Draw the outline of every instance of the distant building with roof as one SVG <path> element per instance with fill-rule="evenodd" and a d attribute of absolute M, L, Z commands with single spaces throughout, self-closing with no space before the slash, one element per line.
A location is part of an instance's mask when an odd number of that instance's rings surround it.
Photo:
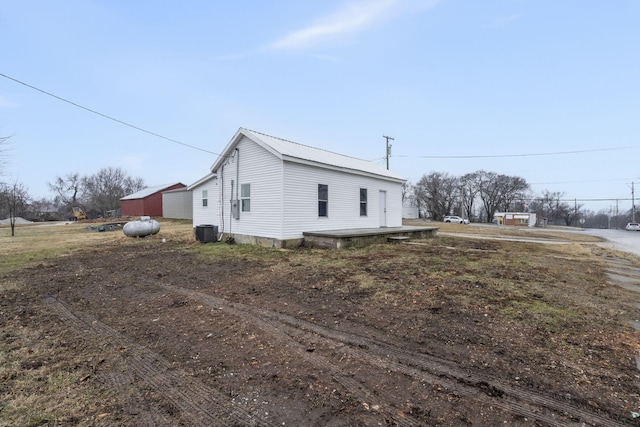
<path fill-rule="evenodd" d="M 142 216 L 163 217 L 163 203 L 162 192 L 179 189 L 187 186 L 179 182 L 173 184 L 168 184 L 151 187 L 148 187 L 142 190 L 124 197 L 120 199 L 121 203 L 121 212 L 122 216 Z"/>
<path fill-rule="evenodd" d="M 493 223 L 498 225 L 519 226 L 524 226 L 533 227 L 538 225 L 536 213 L 524 212 L 498 212 L 494 214 L 494 218 Z"/>

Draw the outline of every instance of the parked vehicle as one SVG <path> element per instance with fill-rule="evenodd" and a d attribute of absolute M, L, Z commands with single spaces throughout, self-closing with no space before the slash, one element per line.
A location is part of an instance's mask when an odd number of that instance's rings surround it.
<path fill-rule="evenodd" d="M 631 222 L 633 223 L 628 223 L 625 228 L 628 231 L 640 231 L 640 225 L 639 223 Z"/>
<path fill-rule="evenodd" d="M 469 223 L 468 219 L 457 216 L 445 216 L 442 222 L 449 223 L 469 224 Z"/>

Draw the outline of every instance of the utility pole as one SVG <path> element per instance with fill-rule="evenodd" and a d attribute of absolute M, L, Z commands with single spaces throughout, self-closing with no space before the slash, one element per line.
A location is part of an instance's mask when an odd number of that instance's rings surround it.
<path fill-rule="evenodd" d="M 632 222 L 635 222 L 635 206 L 634 187 L 634 182 L 632 182 L 632 187 L 631 185 L 632 193 Z"/>
<path fill-rule="evenodd" d="M 391 154 L 391 145 L 389 144 L 389 140 L 394 140 L 394 138 L 389 136 L 384 136 L 382 137 L 386 139 L 386 167 L 388 171 L 389 169 L 389 158 Z"/>

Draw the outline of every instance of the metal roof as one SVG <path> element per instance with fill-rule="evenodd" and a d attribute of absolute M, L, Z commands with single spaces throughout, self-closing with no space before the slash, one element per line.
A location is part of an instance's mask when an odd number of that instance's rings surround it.
<path fill-rule="evenodd" d="M 301 144 L 247 129 L 241 127 L 225 149 L 220 157 L 213 166 L 211 170 L 216 171 L 224 158 L 240 140 L 242 136 L 245 136 L 283 160 L 294 161 L 305 163 L 312 163 L 317 166 L 333 169 L 341 169 L 353 173 L 361 173 L 375 175 L 379 177 L 393 180 L 406 181 L 402 177 L 380 166 L 368 161 Z"/>
<path fill-rule="evenodd" d="M 196 187 L 208 181 L 217 177 L 218 176 L 214 173 L 210 173 L 205 176 L 199 179 L 195 182 L 191 184 L 187 187 L 187 190 L 190 191 L 194 189 Z"/>
<path fill-rule="evenodd" d="M 125 196 L 119 200 L 127 200 L 140 199 L 156 193 L 166 189 L 172 186 L 178 184 L 182 183 L 171 183 L 173 184 L 168 184 L 151 187 L 148 187 L 135 193 Z"/>

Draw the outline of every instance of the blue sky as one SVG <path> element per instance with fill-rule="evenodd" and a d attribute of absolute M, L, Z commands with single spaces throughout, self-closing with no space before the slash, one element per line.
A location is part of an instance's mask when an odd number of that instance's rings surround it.
<path fill-rule="evenodd" d="M 0 135 L 11 135 L 10 164 L 1 180 L 23 182 L 35 198 L 50 196 L 46 183 L 70 173 L 92 174 L 105 167 L 121 167 L 150 186 L 178 182 L 189 185 L 208 173 L 216 157 L 240 127 L 384 164 L 385 135 L 394 137 L 390 169 L 414 183 L 432 171 L 460 175 L 481 169 L 526 178 L 536 196 L 545 190 L 564 192 L 566 199 L 612 199 L 600 202 L 577 202 L 594 211 L 615 207 L 615 199 L 631 199 L 631 185 L 640 186 L 640 0 L 329 0 L 321 1 L 284 0 L 196 1 L 175 2 L 102 0 L 33 1 L 0 0 L 1 52 L 0 76 Z M 56 99 L 10 79 L 15 79 L 103 114 L 176 141 L 180 144 L 145 133 Z M 619 201 L 619 209 L 630 209 L 631 201 Z"/>

